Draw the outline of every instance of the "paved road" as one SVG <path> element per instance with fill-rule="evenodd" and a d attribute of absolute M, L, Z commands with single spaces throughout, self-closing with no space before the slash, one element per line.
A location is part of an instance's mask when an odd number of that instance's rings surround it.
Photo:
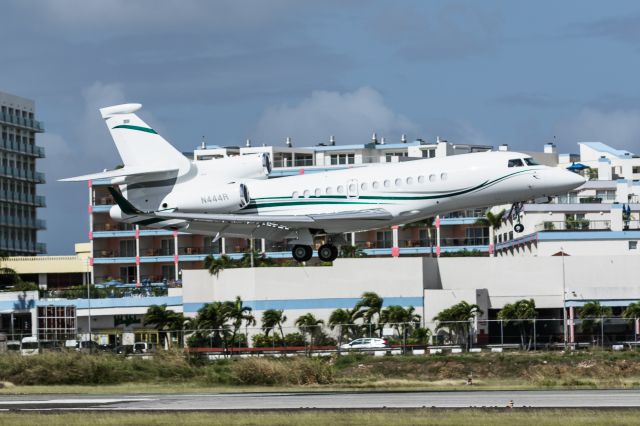
<path fill-rule="evenodd" d="M 247 393 L 120 395 L 85 396 L 81 395 L 54 395 L 0 396 L 0 410 L 17 409 L 68 409 L 131 410 L 231 410 L 290 409 L 311 408 L 324 409 L 409 408 L 432 407 L 450 408 L 473 407 L 505 407 L 513 401 L 513 407 L 640 407 L 640 390 L 580 390 L 578 391 L 476 391 L 442 392 L 337 392 L 299 393 Z"/>

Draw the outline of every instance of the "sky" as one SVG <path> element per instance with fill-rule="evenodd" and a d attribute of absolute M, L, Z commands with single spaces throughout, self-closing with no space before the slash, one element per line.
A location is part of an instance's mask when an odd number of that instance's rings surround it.
<path fill-rule="evenodd" d="M 578 141 L 599 141 L 640 154 L 640 3 L 633 1 L 393 1 L 197 0 L 43 0 L 37 1 L 3 0 L 0 16 L 0 90 L 35 100 L 38 118 L 45 123 L 46 133 L 37 136 L 37 143 L 46 149 L 46 158 L 38 162 L 38 169 L 46 173 L 47 183 L 37 189 L 47 197 L 47 207 L 38 212 L 49 228 L 38 236 L 52 254 L 72 254 L 74 243 L 88 240 L 87 184 L 56 182 L 62 178 L 99 171 L 121 163 L 99 113 L 100 107 L 129 102 L 143 103 L 140 117 L 182 151 L 191 151 L 204 139 L 209 145 L 242 145 L 248 137 L 256 144 L 283 145 L 288 136 L 296 146 L 316 145 L 334 135 L 338 144 L 365 143 L 374 131 L 388 141 L 399 140 L 401 136 L 433 140 L 437 135 L 455 143 L 508 144 L 515 150 L 541 150 L 544 143 L 554 142 L 561 152 L 578 152 Z"/>

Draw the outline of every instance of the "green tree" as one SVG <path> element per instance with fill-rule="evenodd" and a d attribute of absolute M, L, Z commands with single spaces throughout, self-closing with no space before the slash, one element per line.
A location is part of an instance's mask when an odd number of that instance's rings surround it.
<path fill-rule="evenodd" d="M 362 248 L 357 245 L 344 244 L 340 248 L 339 253 L 340 257 L 347 258 L 353 258 L 366 257 L 367 255 Z"/>
<path fill-rule="evenodd" d="M 511 322 L 519 328 L 521 341 L 521 348 L 524 349 L 529 350 L 532 343 L 533 334 L 530 332 L 533 323 L 532 320 L 537 317 L 537 313 L 534 299 L 524 299 L 516 301 L 512 304 L 507 304 L 499 311 L 497 316 L 507 324 Z"/>
<path fill-rule="evenodd" d="M 411 339 L 412 339 L 414 343 L 426 346 L 428 345 L 432 335 L 431 329 L 424 327 L 416 327 L 411 335 Z"/>
<path fill-rule="evenodd" d="M 366 326 L 370 333 L 378 328 L 376 321 L 379 317 L 383 305 L 384 299 L 374 292 L 364 292 L 361 298 L 354 307 L 354 310 L 358 311 L 362 310 L 362 317 Z"/>
<path fill-rule="evenodd" d="M 612 312 L 611 307 L 603 306 L 597 301 L 589 301 L 580 308 L 578 312 L 578 316 L 581 320 L 580 328 L 583 333 L 587 333 L 591 335 L 591 341 L 597 344 L 601 343 L 599 337 L 600 335 L 599 330 L 604 320 L 604 318 L 612 316 Z"/>
<path fill-rule="evenodd" d="M 474 318 L 483 313 L 477 304 L 470 304 L 465 301 L 463 301 L 446 309 L 437 314 L 432 320 L 438 322 L 436 330 L 447 328 L 450 341 L 463 346 L 468 349 L 469 345 L 470 330 L 471 326 L 470 321 Z"/>
<path fill-rule="evenodd" d="M 252 314 L 252 308 L 244 305 L 242 300 L 238 295 L 234 301 L 230 302 L 226 302 L 227 315 L 232 324 L 233 329 L 232 330 L 231 341 L 235 342 L 239 330 L 244 323 L 245 327 L 251 326 L 256 324 L 255 318 Z"/>
<path fill-rule="evenodd" d="M 217 301 L 206 304 L 198 310 L 198 324 L 200 330 L 206 330 L 206 335 L 211 338 L 212 347 L 217 347 L 222 346 L 227 347 L 227 341 L 231 331 L 228 323 L 230 310 L 229 307 L 229 302 L 221 302 Z"/>
<path fill-rule="evenodd" d="M 405 309 L 398 305 L 391 305 L 381 311 L 379 324 L 382 326 L 388 324 L 397 331 L 398 335 L 404 337 L 411 333 L 414 327 L 419 324 L 421 320 L 421 316 L 415 313 L 415 309 L 412 305 Z"/>
<path fill-rule="evenodd" d="M 5 252 L 0 252 L 0 289 L 12 288 L 21 282 L 20 278 L 16 271 L 9 267 L 3 266 L 3 263 L 7 261 L 8 257 Z"/>
<path fill-rule="evenodd" d="M 631 302 L 625 309 L 622 314 L 623 317 L 631 320 L 640 319 L 640 302 Z"/>
<path fill-rule="evenodd" d="M 504 215 L 506 210 L 504 209 L 499 212 L 495 214 L 488 209 L 485 213 L 485 217 L 479 219 L 474 223 L 477 225 L 483 225 L 489 227 L 489 240 L 493 247 L 493 252 L 492 256 L 495 256 L 495 244 L 496 240 L 495 235 L 495 230 L 499 229 L 502 225 L 502 219 Z"/>
<path fill-rule="evenodd" d="M 235 261 L 225 254 L 223 254 L 218 257 L 210 254 L 204 260 L 204 266 L 209 272 L 209 273 L 217 278 L 220 272 L 227 268 L 236 267 Z"/>
<path fill-rule="evenodd" d="M 324 325 L 324 321 L 320 319 L 315 318 L 314 314 L 308 313 L 301 316 L 296 319 L 295 324 L 300 330 L 304 334 L 308 334 L 310 338 L 310 346 L 313 347 L 315 342 L 321 337 L 323 333 L 321 326 Z"/>
<path fill-rule="evenodd" d="M 362 311 L 357 309 L 346 309 L 338 308 L 331 313 L 327 323 L 332 331 L 338 326 L 339 332 L 339 343 L 342 343 L 343 338 L 350 340 L 359 337 L 362 330 L 362 326 L 356 323 L 362 316 Z"/>
<path fill-rule="evenodd" d="M 178 325 L 180 328 L 184 319 L 183 315 L 168 309 L 166 304 L 161 305 L 151 305 L 148 309 L 143 318 L 143 323 L 146 325 L 151 325 L 158 330 L 160 339 L 160 345 L 163 346 L 166 339 L 168 346 L 171 340 L 167 339 L 169 330 L 175 330 Z"/>
<path fill-rule="evenodd" d="M 281 337 L 283 344 L 284 344 L 285 337 L 282 326 L 287 320 L 287 318 L 284 314 L 284 310 L 271 309 L 263 311 L 261 322 L 262 324 L 262 329 L 266 336 L 268 337 L 269 332 L 277 327 L 279 329 Z"/>

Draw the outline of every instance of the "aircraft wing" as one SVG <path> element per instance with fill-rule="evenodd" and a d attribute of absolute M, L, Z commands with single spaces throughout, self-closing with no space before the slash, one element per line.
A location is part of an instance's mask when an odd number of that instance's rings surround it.
<path fill-rule="evenodd" d="M 283 229 L 294 229 L 316 227 L 320 224 L 336 220 L 363 220 L 380 221 L 392 219 L 392 215 L 384 209 L 372 209 L 305 215 L 272 215 L 250 214 L 219 214 L 171 212 L 156 211 L 152 212 L 144 212 L 133 206 L 116 188 L 108 187 L 109 191 L 124 214 L 140 217 L 140 223 L 154 223 L 160 226 L 175 227 L 178 223 L 209 224 L 218 229 L 236 228 L 267 227 Z"/>
<path fill-rule="evenodd" d="M 305 227 L 300 225 L 312 225 L 318 222 L 333 220 L 387 220 L 392 218 L 391 214 L 387 211 L 383 209 L 368 209 L 366 210 L 350 211 L 331 213 L 308 215 L 271 215 L 249 214 L 214 214 L 167 212 L 154 212 L 152 216 L 167 219 L 177 219 L 200 222 L 262 224 L 269 223 L 278 224 L 289 227 Z"/>

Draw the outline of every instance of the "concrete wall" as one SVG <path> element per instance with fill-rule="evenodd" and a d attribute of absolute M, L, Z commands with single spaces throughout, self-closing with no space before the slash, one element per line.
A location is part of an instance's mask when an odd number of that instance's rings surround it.
<path fill-rule="evenodd" d="M 212 276 L 205 270 L 183 270 L 183 299 L 185 315 L 195 316 L 198 309 L 205 303 L 213 301 L 234 300 L 236 296 L 240 296 L 246 305 L 253 307 L 255 316 L 259 318 L 264 309 L 285 309 L 288 317 L 287 325 L 292 326 L 297 317 L 308 312 L 326 320 L 331 312 L 338 308 L 352 308 L 363 292 L 372 291 L 385 298 L 385 306 L 391 305 L 414 306 L 418 314 L 422 314 L 422 304 L 424 281 L 423 275 L 424 264 L 422 258 L 378 258 L 374 259 L 338 259 L 332 267 L 293 267 L 230 269 L 222 271 L 217 278 Z"/>

